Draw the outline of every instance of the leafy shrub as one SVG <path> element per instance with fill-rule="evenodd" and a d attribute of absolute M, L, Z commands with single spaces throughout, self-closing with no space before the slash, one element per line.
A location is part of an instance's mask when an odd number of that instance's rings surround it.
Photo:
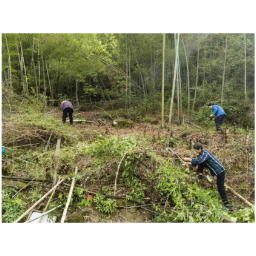
<path fill-rule="evenodd" d="M 5 190 L 2 191 L 2 222 L 5 223 L 11 223 L 17 219 L 19 217 L 25 212 L 25 203 L 20 199 L 16 197 L 17 198 L 12 199 L 12 197 L 16 191 L 15 189 L 8 189 L 8 192 L 6 188 Z"/>
<path fill-rule="evenodd" d="M 98 194 L 94 197 L 95 208 L 103 214 L 103 215 L 113 213 L 117 205 L 116 204 L 116 200 L 111 198 L 105 199 L 104 195 Z"/>
<path fill-rule="evenodd" d="M 168 221 L 175 222 L 221 222 L 223 217 L 228 213 L 223 206 L 216 191 L 206 190 L 198 187 L 196 183 L 192 184 L 190 182 L 190 178 L 185 169 L 175 167 L 166 161 L 155 173 L 157 175 L 156 184 L 156 189 L 166 203 L 166 199 L 170 199 L 173 205 L 168 204 L 172 208 L 168 212 L 162 209 L 160 205 L 155 205 L 155 209 L 159 212 L 155 219 L 156 222 L 164 222 Z"/>
<path fill-rule="evenodd" d="M 232 215 L 236 220 L 238 222 L 243 222 L 254 223 L 255 221 L 255 206 L 251 207 L 247 207 L 243 209 L 242 209 L 237 213 L 232 214 Z"/>

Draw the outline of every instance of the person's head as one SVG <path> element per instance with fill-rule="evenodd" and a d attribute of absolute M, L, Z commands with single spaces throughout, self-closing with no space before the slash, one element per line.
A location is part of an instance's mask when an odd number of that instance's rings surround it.
<path fill-rule="evenodd" d="M 193 147 L 197 153 L 201 153 L 201 152 L 203 148 L 202 144 L 198 142 L 196 142 L 193 146 Z"/>
<path fill-rule="evenodd" d="M 61 109 L 63 105 L 63 103 L 66 101 L 62 101 L 60 105 Z"/>
<path fill-rule="evenodd" d="M 214 104 L 213 103 L 209 103 L 208 105 L 211 110 L 212 108 L 212 107 Z"/>

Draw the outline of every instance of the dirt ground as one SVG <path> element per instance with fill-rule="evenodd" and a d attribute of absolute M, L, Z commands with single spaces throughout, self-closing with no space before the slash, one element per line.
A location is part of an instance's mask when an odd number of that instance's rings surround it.
<path fill-rule="evenodd" d="M 227 141 L 223 140 L 223 135 L 202 130 L 196 126 L 185 123 L 179 126 L 175 124 L 170 128 L 162 128 L 160 114 L 151 117 L 159 120 L 158 124 L 153 124 L 143 121 L 134 123 L 134 127 L 118 129 L 112 126 L 113 121 L 109 118 L 102 118 L 102 111 L 74 112 L 74 121 L 78 117 L 95 123 L 89 123 L 81 124 L 74 122 L 74 129 L 71 131 L 76 135 L 76 130 L 80 131 L 89 132 L 83 139 L 93 141 L 93 134 L 100 134 L 105 137 L 110 136 L 120 136 L 136 134 L 140 136 L 146 137 L 155 152 L 165 158 L 176 157 L 166 150 L 166 146 L 171 146 L 180 157 L 196 157 L 190 149 L 194 142 L 198 141 L 202 143 L 204 147 L 218 157 L 224 165 L 226 169 L 226 183 L 253 204 L 255 203 L 255 195 L 254 156 L 254 138 L 249 138 L 249 143 L 248 150 L 251 154 L 251 161 L 249 158 L 249 163 L 250 169 L 245 169 L 246 153 L 243 148 L 246 138 L 244 134 L 236 134 L 229 132 Z M 152 222 L 152 212 L 140 208 L 134 207 L 134 204 L 129 204 L 124 207 L 133 207 L 125 209 L 118 209 L 116 213 L 106 217 L 102 216 L 94 207 L 88 207 L 84 209 L 76 209 L 68 214 L 67 218 L 67 222 L 127 222 L 131 223 L 148 222 Z M 243 209 L 246 205 L 229 191 L 227 191 L 227 195 L 235 210 Z M 200 185 L 201 187 L 212 189 L 216 188 L 216 182 L 214 178 L 212 183 L 207 182 L 207 171 L 204 176 L 205 182 Z M 61 122 L 62 111 L 57 110 L 50 113 L 49 115 L 57 119 Z M 2 187 L 7 186 L 7 181 L 2 181 Z M 191 166 L 190 171 L 197 171 Z M 66 125 L 70 125 L 68 117 Z M 97 191 L 97 187 L 89 189 Z M 176 164 L 180 164 L 179 159 Z"/>

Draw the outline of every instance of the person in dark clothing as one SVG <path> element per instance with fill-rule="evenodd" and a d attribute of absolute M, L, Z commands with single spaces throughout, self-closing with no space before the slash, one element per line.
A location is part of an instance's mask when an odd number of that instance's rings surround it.
<path fill-rule="evenodd" d="M 183 159 L 186 163 L 186 164 L 194 166 L 198 165 L 198 167 L 197 171 L 199 175 L 198 177 L 201 181 L 202 179 L 202 175 L 204 167 L 209 169 L 212 176 L 217 176 L 217 185 L 218 191 L 220 195 L 224 205 L 229 211 L 233 211 L 229 204 L 225 190 L 224 184 L 225 180 L 225 169 L 221 162 L 212 154 L 208 151 L 204 149 L 203 148 L 202 144 L 197 142 L 198 143 L 195 143 L 193 147 L 198 154 L 199 154 L 199 158 L 192 158 L 194 159 L 188 158 L 183 158 Z"/>
<path fill-rule="evenodd" d="M 221 127 L 221 123 L 222 125 L 223 120 L 226 115 L 225 111 L 219 106 L 217 105 L 212 104 L 214 103 L 209 103 L 208 105 L 211 110 L 212 108 L 212 114 L 209 116 L 212 117 L 215 115 L 215 119 L 216 129 L 217 132 L 222 132 Z"/>
<path fill-rule="evenodd" d="M 72 115 L 74 111 L 73 107 L 70 101 L 64 101 L 62 102 L 60 107 L 62 108 L 63 112 L 62 122 L 65 123 L 66 123 L 67 113 L 69 113 L 70 125 L 73 125 L 73 119 Z"/>

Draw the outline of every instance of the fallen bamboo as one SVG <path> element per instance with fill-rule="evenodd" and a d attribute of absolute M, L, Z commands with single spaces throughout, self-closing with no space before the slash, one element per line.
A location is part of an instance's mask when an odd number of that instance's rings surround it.
<path fill-rule="evenodd" d="M 51 180 L 45 180 L 28 178 L 12 177 L 6 176 L 2 176 L 2 179 L 5 180 L 20 180 L 26 182 L 32 182 L 30 181 L 39 182 L 47 182 L 49 183 L 53 181 Z"/>
<path fill-rule="evenodd" d="M 24 213 L 17 219 L 12 223 L 17 223 L 22 219 L 31 211 L 42 201 L 57 187 L 66 179 L 64 178 L 60 181 L 51 189 L 40 199 L 33 205 Z"/>
<path fill-rule="evenodd" d="M 12 198 L 14 198 L 17 194 L 30 185 L 30 184 L 34 179 L 33 180 L 28 183 L 28 184 L 23 187 L 16 193 L 15 194 Z"/>
<path fill-rule="evenodd" d="M 47 210 L 53 196 L 55 194 L 56 188 L 52 191 L 52 193 L 43 211 L 44 214 Z M 42 216 L 39 221 L 40 224 L 43 218 L 43 216 Z M 60 177 L 58 181 L 59 183 L 60 179 Z"/>
<path fill-rule="evenodd" d="M 68 208 L 69 204 L 70 204 L 71 198 L 73 191 L 75 183 L 75 178 L 76 177 L 72 178 L 72 182 L 69 193 L 68 199 L 66 203 L 65 210 L 64 208 L 63 214 L 61 219 L 61 223 L 64 223 L 65 221 Z M 78 167 L 76 167 L 75 170 L 75 176 L 77 173 Z"/>
<path fill-rule="evenodd" d="M 235 195 L 241 199 L 241 200 L 245 202 L 245 204 L 246 204 L 251 207 L 254 205 L 251 203 L 235 191 L 229 186 L 225 183 L 225 185 L 227 188 L 229 190 Z"/>
<path fill-rule="evenodd" d="M 83 123 L 81 122 L 90 123 L 96 123 L 94 121 L 82 120 L 73 120 L 73 122 L 78 123 Z"/>
<path fill-rule="evenodd" d="M 195 126 L 196 126 L 196 127 L 201 129 L 201 127 L 195 124 L 188 121 L 186 122 L 190 124 L 191 124 Z"/>
<path fill-rule="evenodd" d="M 56 149 L 55 158 L 54 172 L 53 175 L 53 185 L 55 185 L 57 180 L 57 173 L 59 158 L 59 152 L 60 148 L 61 138 L 59 137 L 57 141 Z"/>
<path fill-rule="evenodd" d="M 53 132 L 51 132 L 51 134 L 48 140 L 47 144 L 45 148 L 45 152 L 46 152 L 49 146 L 50 142 Z"/>

